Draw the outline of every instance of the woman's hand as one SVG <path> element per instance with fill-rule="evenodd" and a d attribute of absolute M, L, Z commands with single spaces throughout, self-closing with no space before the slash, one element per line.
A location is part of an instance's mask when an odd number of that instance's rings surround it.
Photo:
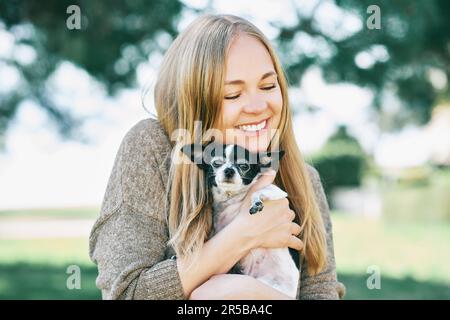
<path fill-rule="evenodd" d="M 197 288 L 192 292 L 189 298 L 191 300 L 251 300 L 264 299 L 268 300 L 275 299 L 292 299 L 292 298 L 250 276 L 238 274 L 219 274 L 212 277 Z"/>
<path fill-rule="evenodd" d="M 290 247 L 299 251 L 303 249 L 303 242 L 297 236 L 301 231 L 300 226 L 293 222 L 295 216 L 295 212 L 289 208 L 289 202 L 286 198 L 279 200 L 264 201 L 264 206 L 263 210 L 253 215 L 249 214 L 249 209 L 251 205 L 251 196 L 253 192 L 262 188 L 272 183 L 275 177 L 275 171 L 271 170 L 261 177 L 253 187 L 249 191 L 240 208 L 240 212 L 236 218 L 231 222 L 239 225 L 242 231 L 241 235 L 250 242 L 252 248 L 256 248 L 260 247 L 267 248 L 273 248 Z"/>

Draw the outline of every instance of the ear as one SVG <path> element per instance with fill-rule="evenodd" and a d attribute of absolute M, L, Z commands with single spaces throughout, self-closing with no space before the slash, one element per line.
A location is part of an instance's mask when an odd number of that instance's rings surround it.
<path fill-rule="evenodd" d="M 204 148 L 205 150 L 205 145 L 199 144 L 185 144 L 181 149 L 182 152 L 189 157 L 191 161 L 197 165 L 200 169 L 204 170 L 208 167 L 204 160 L 203 154 Z"/>
<path fill-rule="evenodd" d="M 268 168 L 274 166 L 276 167 L 275 170 L 278 169 L 278 166 L 281 159 L 284 156 L 285 152 L 284 150 L 280 150 L 278 151 L 271 151 L 263 153 L 259 156 L 259 162 L 260 166 L 264 168 Z"/>

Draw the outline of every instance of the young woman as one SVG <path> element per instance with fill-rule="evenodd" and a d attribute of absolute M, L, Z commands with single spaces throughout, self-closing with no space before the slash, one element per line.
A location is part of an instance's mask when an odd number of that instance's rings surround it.
<path fill-rule="evenodd" d="M 249 276 L 228 273 L 233 266 L 253 248 L 290 247 L 301 273 L 297 299 L 337 299 L 343 297 L 344 287 L 337 280 L 335 268 L 332 233 L 328 207 L 317 172 L 304 163 L 294 138 L 286 80 L 278 58 L 266 37 L 252 24 L 246 20 L 232 15 L 208 15 L 197 18 L 177 37 L 166 53 L 159 73 L 154 96 L 159 120 L 146 119 L 140 122 L 128 132 L 119 149 L 103 201 L 100 215 L 92 230 L 90 238 L 90 256 L 100 269 L 96 284 L 106 299 L 289 299 L 286 295 Z M 265 151 L 274 146 L 285 151 L 285 156 L 281 159 L 278 172 L 262 176 L 253 187 L 253 191 L 273 182 L 288 193 L 288 199 L 266 201 L 263 211 L 253 215 L 248 214 L 250 199 L 230 209 L 239 212 L 236 218 L 212 238 L 208 236 L 211 225 L 211 206 L 203 173 L 195 164 L 176 161 L 180 156 L 179 146 L 199 140 L 206 141 L 212 128 L 216 131 L 214 138 L 223 143 L 235 143 L 255 152 Z"/>

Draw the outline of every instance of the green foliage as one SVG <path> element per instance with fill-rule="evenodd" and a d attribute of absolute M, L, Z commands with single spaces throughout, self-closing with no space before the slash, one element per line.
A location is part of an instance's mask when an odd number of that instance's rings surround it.
<path fill-rule="evenodd" d="M 62 136 L 75 137 L 77 127 L 81 119 L 76 119 L 69 111 L 70 107 L 57 105 L 51 98 L 52 89 L 46 82 L 62 61 L 70 61 L 87 72 L 105 85 L 110 94 L 115 93 L 118 89 L 134 85 L 137 66 L 148 59 L 150 53 L 164 50 L 156 38 L 164 36 L 172 40 L 177 34 L 176 25 L 182 6 L 178 0 L 127 1 L 123 0 L 105 1 L 73 0 L 51 0 L 47 1 L 27 0 L 0 1 L 0 30 L 2 26 L 14 36 L 16 45 L 26 46 L 35 52 L 36 58 L 31 64 L 24 63 L 16 57 L 6 58 L 0 57 L 0 67 L 5 64 L 14 68 L 19 72 L 21 79 L 21 87 L 12 92 L 0 93 L 0 137 L 3 135 L 23 100 L 29 99 L 38 103 L 56 123 Z M 70 15 L 66 10 L 70 5 L 78 5 L 81 12 L 81 29 L 69 30 L 65 24 Z"/>
<path fill-rule="evenodd" d="M 438 89 L 432 85 L 429 75 L 430 70 L 438 70 L 450 79 L 450 53 L 448 49 L 450 38 L 450 2 L 443 0 L 401 0 L 397 1 L 379 0 L 334 0 L 335 4 L 344 11 L 356 15 L 361 22 L 361 29 L 341 35 L 344 28 L 325 29 L 317 13 L 322 5 L 330 5 L 329 1 L 319 1 L 312 10 L 297 10 L 297 21 L 287 26 L 281 22 L 271 24 L 280 31 L 275 43 L 291 83 L 299 83 L 308 68 L 315 65 L 322 70 L 325 79 L 330 83 L 347 82 L 371 89 L 375 94 L 373 105 L 379 113 L 383 112 L 383 94 L 388 90 L 392 91 L 403 100 L 403 108 L 389 119 L 380 118 L 385 129 L 398 128 L 409 122 L 425 123 L 429 118 L 431 110 L 437 99 L 449 98 L 448 81 L 444 88 Z M 188 7 L 179 0 L 125 1 L 51 0 L 47 1 L 27 0 L 0 1 L 0 29 L 5 29 L 14 36 L 16 45 L 23 45 L 33 49 L 37 57 L 32 63 L 26 64 L 16 57 L 0 57 L 0 68 L 4 65 L 15 68 L 20 74 L 20 89 L 0 93 L 0 144 L 7 129 L 23 100 L 29 99 L 41 106 L 56 123 L 61 135 L 76 138 L 76 127 L 83 120 L 74 118 L 69 106 L 62 106 L 53 101 L 47 81 L 62 61 L 72 62 L 104 84 L 110 94 L 114 94 L 118 89 L 135 85 L 136 67 L 156 51 L 162 52 L 167 48 L 160 43 L 170 43 L 177 35 L 176 27 L 182 11 Z M 70 30 L 65 26 L 69 15 L 65 10 L 71 5 L 78 5 L 82 11 L 81 30 Z M 365 24 L 368 17 L 367 9 L 369 5 L 379 5 L 381 12 L 381 30 L 369 30 Z M 373 64 L 366 67 L 356 64 L 357 56 L 362 52 L 374 57 Z M 300 38 L 305 39 L 309 47 L 298 44 Z M 202 14 L 201 10 L 190 9 L 193 14 Z M 376 56 L 383 51 L 382 57 Z"/>
<path fill-rule="evenodd" d="M 330 199 L 331 192 L 337 187 L 342 186 L 360 186 L 367 162 L 367 157 L 357 140 L 347 134 L 345 127 L 340 127 L 335 135 L 330 137 L 327 142 L 321 150 L 311 156 L 311 164 L 316 168 L 320 175 L 325 192 Z"/>
<path fill-rule="evenodd" d="M 321 6 L 326 1 L 319 1 L 312 11 L 297 10 L 297 23 L 286 26 L 280 25 L 279 45 L 284 61 L 287 61 L 287 71 L 291 82 L 298 83 L 307 69 L 312 66 L 319 66 L 326 80 L 331 83 L 347 82 L 371 89 L 375 95 L 373 103 L 376 110 L 382 112 L 383 98 L 386 89 L 393 90 L 403 103 L 402 109 L 394 115 L 392 120 L 385 124 L 385 129 L 396 129 L 409 122 L 424 123 L 429 120 L 432 108 L 438 98 L 449 97 L 448 82 L 445 88 L 437 89 L 432 85 L 428 73 L 432 67 L 439 70 L 450 80 L 450 52 L 448 48 L 450 41 L 450 2 L 443 0 L 401 0 L 397 1 L 381 0 L 335 0 L 336 5 L 342 9 L 355 15 L 361 23 L 361 28 L 344 36 L 340 35 L 345 27 L 326 30 L 317 18 Z M 370 15 L 366 10 L 371 4 L 380 7 L 381 29 L 368 29 L 365 24 Z M 372 64 L 361 66 L 356 63 L 359 53 L 364 53 L 374 58 Z M 298 46 L 299 38 L 308 39 L 312 47 L 307 50 Z"/>

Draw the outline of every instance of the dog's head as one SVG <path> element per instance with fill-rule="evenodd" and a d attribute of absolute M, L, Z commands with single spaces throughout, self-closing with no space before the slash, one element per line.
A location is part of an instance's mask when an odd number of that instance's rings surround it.
<path fill-rule="evenodd" d="M 216 187 L 229 192 L 240 192 L 250 185 L 255 181 L 257 177 L 270 168 L 277 170 L 280 161 L 284 154 L 284 150 L 276 151 L 267 151 L 259 153 L 253 153 L 240 146 L 232 144 L 220 144 L 213 142 L 205 144 L 189 144 L 182 147 L 182 152 L 188 156 L 200 169 L 204 170 L 209 186 Z"/>

